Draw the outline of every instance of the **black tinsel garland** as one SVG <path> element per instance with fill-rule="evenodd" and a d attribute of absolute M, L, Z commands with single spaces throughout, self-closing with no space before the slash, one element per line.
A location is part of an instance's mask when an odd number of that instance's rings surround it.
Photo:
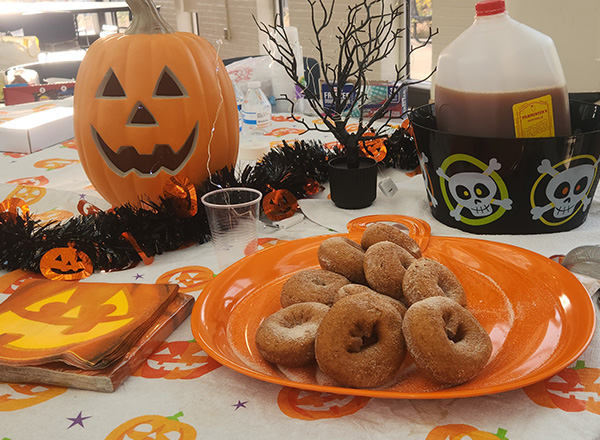
<path fill-rule="evenodd" d="M 180 217 L 172 199 L 162 197 L 158 203 L 144 202 L 142 208 L 126 205 L 84 216 L 77 216 L 61 222 L 40 222 L 26 213 L 25 217 L 0 214 L 0 269 L 9 270 L 20 269 L 39 272 L 40 259 L 48 251 L 55 248 L 66 247 L 71 243 L 77 250 L 85 252 L 90 258 L 95 271 L 123 270 L 139 263 L 142 259 L 132 245 L 122 234 L 128 232 L 135 240 L 143 252 L 150 257 L 193 244 L 201 244 L 210 240 L 210 232 L 205 211 L 201 205 L 193 217 Z M 264 194 L 277 189 L 287 189 L 300 199 L 307 196 L 307 183 L 323 184 L 328 181 L 327 161 L 344 154 L 337 149 L 327 149 L 318 141 L 300 141 L 291 146 L 284 142 L 282 147 L 272 149 L 254 166 L 246 166 L 237 176 L 233 168 L 225 168 L 213 174 L 202 184 L 196 187 L 198 202 L 202 195 L 216 188 L 241 186 L 255 188 Z M 418 162 L 413 140 L 405 129 L 398 129 L 385 141 L 387 155 L 381 163 L 385 166 L 404 169 L 414 169 Z"/>

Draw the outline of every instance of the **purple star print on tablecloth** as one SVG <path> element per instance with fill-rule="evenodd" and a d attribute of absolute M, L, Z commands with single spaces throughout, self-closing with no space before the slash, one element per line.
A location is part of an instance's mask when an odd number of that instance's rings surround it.
<path fill-rule="evenodd" d="M 247 401 L 242 402 L 238 400 L 239 401 L 231 406 L 234 406 L 236 411 L 240 408 L 246 408 L 245 404 L 249 402 Z"/>
<path fill-rule="evenodd" d="M 85 428 L 83 424 L 83 421 L 91 417 L 91 416 L 82 417 L 82 411 L 80 411 L 76 418 L 66 418 L 72 422 L 70 426 L 66 429 L 69 429 L 74 426 L 76 425 L 80 425 L 83 428 Z"/>
<path fill-rule="evenodd" d="M 143 278 L 144 275 L 142 274 L 136 273 L 135 277 L 134 275 L 135 279 L 135 280 L 139 280 L 139 279 Z"/>

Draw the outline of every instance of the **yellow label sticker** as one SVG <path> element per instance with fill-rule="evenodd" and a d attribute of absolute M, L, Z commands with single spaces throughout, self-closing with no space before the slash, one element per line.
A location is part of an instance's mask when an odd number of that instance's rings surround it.
<path fill-rule="evenodd" d="M 554 123 L 552 102 L 552 98 L 550 94 L 519 103 L 513 105 L 513 112 L 515 131 L 515 137 L 520 138 L 547 137 L 553 137 L 555 132 L 554 129 Z"/>

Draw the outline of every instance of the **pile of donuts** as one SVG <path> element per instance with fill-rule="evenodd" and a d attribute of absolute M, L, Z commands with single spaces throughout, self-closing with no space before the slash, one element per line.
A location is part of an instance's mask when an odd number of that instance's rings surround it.
<path fill-rule="evenodd" d="M 407 353 L 411 355 L 416 366 L 426 377 L 446 386 L 458 385 L 475 377 L 487 363 L 492 353 L 492 345 L 489 335 L 468 309 L 465 292 L 460 282 L 451 270 L 437 261 L 422 256 L 419 246 L 410 236 L 389 223 L 371 223 L 363 233 L 360 244 L 342 236 L 325 239 L 318 248 L 318 260 L 321 268 L 300 271 L 291 276 L 282 287 L 280 297 L 282 309 L 265 318 L 258 327 L 255 340 L 259 353 L 269 362 L 288 367 L 303 367 L 315 362 L 323 373 L 342 386 L 357 388 L 374 388 L 391 385 Z"/>

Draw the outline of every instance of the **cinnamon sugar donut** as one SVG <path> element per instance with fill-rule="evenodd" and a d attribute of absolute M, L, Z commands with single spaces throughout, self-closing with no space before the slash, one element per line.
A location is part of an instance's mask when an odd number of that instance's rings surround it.
<path fill-rule="evenodd" d="M 379 293 L 372 289 L 366 286 L 358 284 L 348 284 L 341 287 L 337 292 L 334 298 L 334 304 L 341 299 L 347 296 L 356 294 L 365 293 L 373 295 L 388 302 L 394 306 L 403 317 L 407 309 L 405 305 L 400 301 L 383 294 Z"/>
<path fill-rule="evenodd" d="M 345 237 L 339 236 L 335 236 L 324 240 L 319 247 L 317 254 L 319 263 L 322 268 L 342 275 L 352 282 L 360 284 L 366 284 L 366 280 L 364 274 L 363 264 L 365 251 L 359 244 Z"/>
<path fill-rule="evenodd" d="M 402 319 L 399 312 L 386 301 L 376 298 L 371 294 L 358 293 L 341 299 L 333 305 L 323 319 L 317 333 L 315 344 L 315 354 L 318 365 L 324 373 L 344 386 L 360 388 L 371 388 L 380 386 L 388 382 L 399 368 L 406 354 L 406 349 L 401 327 Z"/>
<path fill-rule="evenodd" d="M 398 300 L 402 300 L 402 283 L 406 270 L 416 259 L 406 250 L 396 244 L 389 241 L 380 241 L 370 246 L 366 251 L 363 265 L 366 281 L 371 288 L 380 293 Z"/>
<path fill-rule="evenodd" d="M 289 278 L 284 284 L 282 288 L 280 298 L 281 306 L 284 308 L 296 303 L 309 302 L 317 302 L 325 304 L 329 306 L 333 303 L 335 295 L 340 287 L 350 283 L 348 279 L 341 275 L 330 271 L 319 269 L 308 269 L 296 273 Z"/>
<path fill-rule="evenodd" d="M 414 261 L 406 271 L 404 275 L 402 286 L 404 297 L 407 305 L 410 306 L 423 299 L 436 296 L 445 296 L 455 301 L 463 307 L 467 306 L 466 294 L 460 282 L 454 273 L 450 269 L 438 262 L 428 258 L 424 257 Z"/>
<path fill-rule="evenodd" d="M 265 360 L 284 366 L 297 367 L 306 365 L 315 360 L 315 338 L 319 325 L 325 314 L 329 311 L 329 307 L 321 303 L 313 302 L 305 302 L 292 305 L 276 312 L 263 320 L 256 331 L 255 340 L 258 350 Z"/>
<path fill-rule="evenodd" d="M 422 256 L 421 250 L 417 242 L 407 234 L 403 232 L 398 228 L 388 224 L 379 222 L 380 223 L 373 223 L 368 225 L 363 233 L 361 240 L 361 246 L 366 250 L 375 243 L 382 241 L 390 241 L 398 245 L 408 251 L 413 257 L 418 258 Z"/>
<path fill-rule="evenodd" d="M 438 296 L 425 299 L 416 303 L 409 308 L 404 317 L 402 326 L 408 350 L 418 368 L 422 370 L 425 375 L 434 380 L 445 384 L 456 385 L 463 383 L 471 379 L 480 372 L 487 363 L 492 353 L 492 343 L 490 337 L 478 321 L 468 310 L 449 298 Z"/>

